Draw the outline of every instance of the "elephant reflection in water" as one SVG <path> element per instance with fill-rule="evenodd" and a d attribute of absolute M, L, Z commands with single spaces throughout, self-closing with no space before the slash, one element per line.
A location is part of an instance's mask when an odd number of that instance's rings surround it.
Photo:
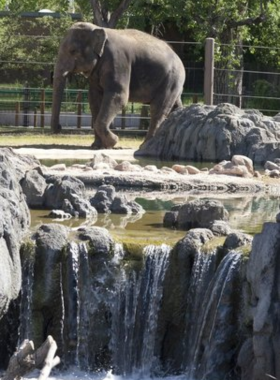
<path fill-rule="evenodd" d="M 109 128 L 117 114 L 129 101 L 149 104 L 151 119 L 145 141 L 153 137 L 158 127 L 171 111 L 182 106 L 181 96 L 185 79 L 185 72 L 184 67 L 179 57 L 165 42 L 145 33 L 133 29 L 115 30 L 98 27 L 91 23 L 77 22 L 69 29 L 60 45 L 54 72 L 52 114 L 51 125 L 52 131 L 56 133 L 60 131 L 59 117 L 63 93 L 67 75 L 74 73 L 81 73 L 89 79 L 89 100 L 93 121 L 95 140 L 92 145 L 93 149 L 111 148 L 116 145 L 118 138 Z"/>

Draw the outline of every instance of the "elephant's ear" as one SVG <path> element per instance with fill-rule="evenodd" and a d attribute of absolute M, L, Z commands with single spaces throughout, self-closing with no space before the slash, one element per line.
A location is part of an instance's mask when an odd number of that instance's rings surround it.
<path fill-rule="evenodd" d="M 101 57 L 104 51 L 104 47 L 107 40 L 107 34 L 105 30 L 103 29 L 95 29 L 93 32 L 93 48 L 96 54 L 98 54 L 100 58 Z"/>

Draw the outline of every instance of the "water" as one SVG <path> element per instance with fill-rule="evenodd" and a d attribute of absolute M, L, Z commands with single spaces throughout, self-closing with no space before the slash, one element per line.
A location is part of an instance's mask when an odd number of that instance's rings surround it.
<path fill-rule="evenodd" d="M 120 373 L 125 376 L 137 373 L 147 377 L 157 366 L 154 350 L 157 330 L 157 321 L 160 304 L 162 298 L 163 282 L 169 259 L 170 247 L 163 245 L 158 247 L 154 246 L 147 246 L 144 251 L 144 267 L 138 274 L 134 271 L 128 274 L 123 268 L 121 277 L 117 284 L 117 292 L 113 306 L 112 315 L 113 315 L 112 328 L 111 350 L 114 354 L 113 358 L 115 373 Z"/>
<path fill-rule="evenodd" d="M 128 380 L 128 377 L 117 375 L 112 373 L 112 371 L 96 373 L 90 373 L 82 371 L 76 368 L 73 368 L 64 373 L 58 372 L 54 370 L 55 374 L 52 373 L 48 378 L 50 380 Z M 157 380 L 192 380 L 184 375 L 176 376 L 157 377 Z M 129 375 L 129 380 L 155 380 L 155 378 L 150 376 L 145 376 L 137 374 Z M 38 375 L 34 372 L 29 377 L 25 377 L 22 379 L 36 380 L 38 379 Z"/>
<path fill-rule="evenodd" d="M 115 237 L 122 239 L 132 239 L 137 242 L 146 243 L 160 242 L 172 245 L 185 235 L 185 231 L 172 230 L 163 227 L 163 220 L 165 212 L 171 209 L 172 206 L 179 203 L 185 203 L 198 197 L 182 194 L 155 194 L 147 193 L 147 199 L 143 196 L 133 197 L 136 201 L 142 205 L 146 212 L 138 216 L 136 215 L 128 216 L 112 214 L 99 214 L 96 222 L 92 223 L 91 220 L 79 219 L 72 219 L 61 222 L 59 222 L 74 228 L 84 225 L 93 225 L 107 228 Z M 276 216 L 279 211 L 279 196 L 229 196 L 225 195 L 218 198 L 213 194 L 198 196 L 204 199 L 217 199 L 222 202 L 224 206 L 229 212 L 229 224 L 233 229 L 237 229 L 252 234 L 259 233 L 262 229 L 263 222 L 275 221 Z M 54 222 L 53 219 L 48 218 L 49 210 L 31 210 L 32 226 L 34 228 L 41 224 Z"/>

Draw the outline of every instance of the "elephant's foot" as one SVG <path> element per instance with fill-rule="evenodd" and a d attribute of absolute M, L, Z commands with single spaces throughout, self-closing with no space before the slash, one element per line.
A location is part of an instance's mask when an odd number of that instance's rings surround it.
<path fill-rule="evenodd" d="M 102 136 L 101 138 L 99 137 L 95 140 L 91 146 L 91 148 L 95 150 L 102 149 L 110 149 L 114 147 L 118 142 L 118 136 L 109 131 L 107 134 Z"/>
<path fill-rule="evenodd" d="M 109 130 L 106 134 L 101 137 L 102 141 L 102 146 L 103 144 L 104 148 L 108 149 L 112 148 L 117 144 L 119 139 L 117 135 L 116 135 L 110 131 Z"/>
<path fill-rule="evenodd" d="M 98 150 L 103 148 L 102 144 L 100 140 L 96 140 L 92 143 L 91 148 L 94 150 Z"/>

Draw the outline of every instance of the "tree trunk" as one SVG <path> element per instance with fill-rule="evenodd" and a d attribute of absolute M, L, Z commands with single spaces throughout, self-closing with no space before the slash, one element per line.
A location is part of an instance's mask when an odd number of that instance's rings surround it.
<path fill-rule="evenodd" d="M 115 29 L 120 18 L 121 18 L 123 14 L 128 8 L 132 0 L 124 0 L 120 1 L 120 2 L 116 9 L 111 12 L 107 7 L 106 2 L 105 2 L 101 0 L 90 0 L 91 5 L 93 13 L 93 20 L 95 24 L 101 27 L 105 27 Z"/>

